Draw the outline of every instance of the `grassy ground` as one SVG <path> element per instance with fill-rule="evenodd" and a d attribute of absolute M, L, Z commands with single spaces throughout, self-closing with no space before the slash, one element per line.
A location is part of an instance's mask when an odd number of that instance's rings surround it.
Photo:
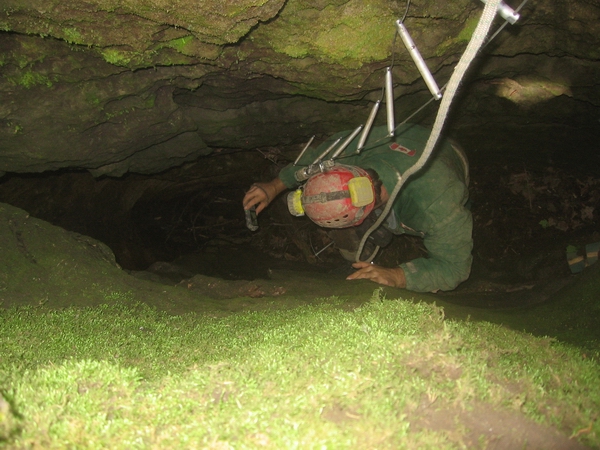
<path fill-rule="evenodd" d="M 37 306 L 0 310 L 0 440 L 8 448 L 430 448 L 578 448 L 580 444 L 600 446 L 600 427 L 596 421 L 600 403 L 600 372 L 597 361 L 585 357 L 581 351 L 548 338 L 538 338 L 488 323 L 447 320 L 441 307 L 397 299 L 387 301 L 378 289 L 362 307 L 348 310 L 340 299 L 330 298 L 293 309 L 237 313 L 224 318 L 203 314 L 170 315 L 131 301 L 128 294 L 115 293 L 106 305 L 50 311 Z"/>
<path fill-rule="evenodd" d="M 526 308 L 495 310 L 459 305 L 456 297 L 418 296 L 396 289 L 378 289 L 368 281 L 352 283 L 332 274 L 273 271 L 269 280 L 228 282 L 198 275 L 174 287 L 134 277 L 117 267 L 109 249 L 94 240 L 52 226 L 8 205 L 0 205 L 0 447 L 9 449 L 42 448 L 157 448 L 274 449 L 303 448 L 409 448 L 556 449 L 600 447 L 600 380 L 597 321 L 600 267 L 590 267 L 551 301 Z"/>

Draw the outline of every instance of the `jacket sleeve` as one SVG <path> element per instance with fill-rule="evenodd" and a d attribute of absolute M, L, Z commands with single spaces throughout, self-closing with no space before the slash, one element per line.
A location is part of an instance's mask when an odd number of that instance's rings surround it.
<path fill-rule="evenodd" d="M 280 179 L 288 189 L 293 189 L 297 187 L 301 184 L 296 180 L 295 175 L 297 171 L 302 169 L 311 163 L 327 148 L 339 137 L 343 137 L 350 133 L 345 131 L 338 133 L 322 143 L 317 147 L 311 147 L 305 152 L 297 166 L 290 164 L 285 167 L 280 171 L 278 176 Z"/>
<path fill-rule="evenodd" d="M 469 277 L 471 268 L 473 243 L 472 238 L 472 215 L 469 209 L 464 206 L 468 199 L 468 189 L 463 179 L 457 175 L 457 170 L 439 160 L 431 167 L 426 176 L 416 179 L 400 197 L 398 216 L 404 224 L 421 232 L 428 255 L 401 265 L 405 273 L 407 289 L 419 292 L 430 292 L 452 290 Z"/>
<path fill-rule="evenodd" d="M 465 205 L 468 200 L 468 168 L 463 159 L 459 158 L 452 146 L 443 144 L 425 168 L 407 181 L 394 202 L 394 213 L 399 223 L 397 231 L 401 228 L 409 234 L 417 234 L 423 237 L 423 242 L 427 250 L 427 256 L 410 261 L 399 266 L 404 270 L 407 289 L 418 292 L 431 292 L 452 290 L 469 277 L 471 268 L 473 243 L 472 238 L 473 221 L 471 212 Z"/>
<path fill-rule="evenodd" d="M 296 188 L 300 184 L 295 178 L 295 172 L 303 168 L 303 166 L 294 166 L 291 164 L 289 164 L 280 171 L 278 175 L 279 178 L 288 189 L 292 189 Z"/>
<path fill-rule="evenodd" d="M 472 261 L 472 214 L 463 206 L 457 206 L 456 210 L 442 222 L 438 222 L 431 230 L 425 233 L 424 244 L 428 252 L 428 256 L 410 261 L 401 265 L 405 274 L 407 284 L 406 289 L 418 292 L 430 292 L 452 290 L 469 277 Z"/>

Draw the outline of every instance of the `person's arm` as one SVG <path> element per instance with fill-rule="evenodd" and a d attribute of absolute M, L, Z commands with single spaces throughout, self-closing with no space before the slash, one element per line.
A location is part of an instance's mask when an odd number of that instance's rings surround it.
<path fill-rule="evenodd" d="M 246 211 L 255 205 L 257 214 L 266 208 L 277 195 L 286 190 L 295 188 L 300 184 L 295 178 L 295 173 L 303 168 L 308 161 L 313 161 L 315 157 L 319 155 L 325 147 L 329 145 L 332 138 L 318 146 L 309 148 L 303 156 L 301 163 L 297 166 L 289 164 L 280 171 L 278 177 L 266 183 L 254 183 L 245 195 L 243 201 L 243 206 Z"/>
<path fill-rule="evenodd" d="M 336 135 L 316 147 L 311 147 L 305 152 L 299 165 L 295 165 L 289 164 L 280 171 L 278 177 L 267 183 L 257 183 L 253 184 L 243 199 L 243 205 L 245 210 L 255 206 L 257 214 L 266 208 L 277 195 L 286 190 L 295 188 L 300 184 L 295 177 L 295 173 L 303 168 L 309 161 L 313 161 L 320 153 L 334 141 L 337 136 Z M 337 135 L 345 135 L 345 131 Z"/>
<path fill-rule="evenodd" d="M 435 227 L 424 236 L 424 243 L 429 256 L 413 260 L 400 266 L 404 271 L 407 289 L 418 292 L 435 292 L 439 290 L 446 291 L 456 288 L 459 284 L 467 279 L 470 273 L 472 260 L 472 217 L 470 211 L 463 207 L 459 207 L 443 221 L 436 223 Z"/>
<path fill-rule="evenodd" d="M 428 251 L 428 257 L 415 259 L 396 268 L 387 268 L 365 262 L 354 263 L 353 267 L 358 270 L 346 278 L 347 280 L 366 279 L 383 285 L 406 289 L 417 292 L 431 292 L 452 290 L 469 277 L 472 259 L 472 240 L 471 236 L 472 224 L 471 214 L 467 209 L 461 209 L 444 224 L 440 225 L 432 234 L 425 237 L 424 244 Z"/>
<path fill-rule="evenodd" d="M 243 204 L 244 209 L 247 210 L 256 205 L 256 213 L 258 214 L 274 200 L 276 196 L 287 189 L 281 179 L 277 177 L 269 182 L 263 183 L 257 183 L 253 184 L 244 197 Z"/>

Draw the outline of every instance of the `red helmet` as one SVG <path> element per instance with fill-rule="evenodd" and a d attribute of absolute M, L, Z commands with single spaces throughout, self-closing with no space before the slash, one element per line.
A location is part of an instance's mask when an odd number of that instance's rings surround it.
<path fill-rule="evenodd" d="M 360 225 L 373 209 L 375 204 L 375 193 L 372 180 L 368 173 L 360 167 L 337 164 L 329 170 L 315 175 L 308 179 L 303 189 L 290 194 L 288 198 L 288 206 L 292 215 L 306 215 L 319 226 L 330 228 L 343 228 Z"/>

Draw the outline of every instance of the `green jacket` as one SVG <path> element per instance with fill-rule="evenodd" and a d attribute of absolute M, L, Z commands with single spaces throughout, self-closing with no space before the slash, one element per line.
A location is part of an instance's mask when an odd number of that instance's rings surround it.
<path fill-rule="evenodd" d="M 409 178 L 394 201 L 386 226 L 396 234 L 409 234 L 423 237 L 428 256 L 410 261 L 401 265 L 406 277 L 407 289 L 419 292 L 434 292 L 438 290 L 451 290 L 469 277 L 472 260 L 472 215 L 465 205 L 468 199 L 468 168 L 466 159 L 460 157 L 459 152 L 446 140 L 440 140 L 430 159 L 422 169 Z M 374 127 L 361 153 L 355 154 L 358 141 L 357 136 L 335 161 L 345 164 L 374 169 L 378 174 L 389 194 L 398 182 L 398 176 L 415 164 L 422 153 L 430 133 L 428 129 L 415 125 L 407 124 L 397 130 L 394 138 L 387 137 L 387 127 Z M 311 163 L 339 136 L 348 136 L 351 132 L 345 131 L 333 136 L 318 147 L 309 149 L 296 166 L 289 165 L 280 171 L 279 177 L 290 190 L 299 185 L 293 174 L 304 166 Z"/>

